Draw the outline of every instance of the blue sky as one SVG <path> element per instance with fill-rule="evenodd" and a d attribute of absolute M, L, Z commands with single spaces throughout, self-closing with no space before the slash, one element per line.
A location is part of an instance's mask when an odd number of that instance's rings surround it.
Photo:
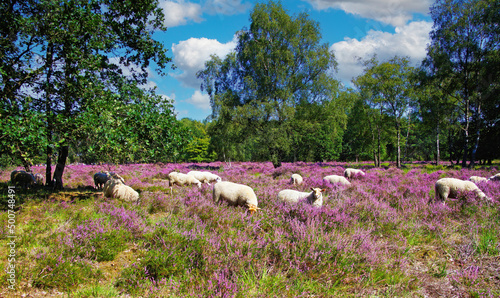
<path fill-rule="evenodd" d="M 388 59 L 396 55 L 409 57 L 415 66 L 426 56 L 426 47 L 429 42 L 429 33 L 432 28 L 432 21 L 429 15 L 430 0 L 294 0 L 281 2 L 290 15 L 307 12 L 312 20 L 319 22 L 323 40 L 334 53 L 339 64 L 336 78 L 348 85 L 352 78 L 361 74 L 363 69 L 359 59 L 366 60 L 376 54 L 380 60 Z M 176 70 L 167 69 L 168 75 L 162 77 L 150 70 L 149 86 L 157 86 L 157 93 L 173 100 L 177 118 L 205 119 L 211 112 L 208 95 L 200 91 L 200 82 L 195 75 L 197 71 L 202 69 L 212 53 L 222 57 L 235 48 L 236 43 L 235 32 L 250 26 L 250 13 L 255 4 L 264 1 L 226 0 L 210 0 L 198 1 L 178 0 L 168 1 L 160 0 L 160 5 L 166 17 L 165 24 L 168 28 L 166 32 L 158 32 L 153 36 L 163 43 L 177 68 Z"/>

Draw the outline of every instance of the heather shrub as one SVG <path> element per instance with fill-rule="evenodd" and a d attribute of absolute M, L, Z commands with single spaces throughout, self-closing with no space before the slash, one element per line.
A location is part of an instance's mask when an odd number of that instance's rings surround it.
<path fill-rule="evenodd" d="M 131 239 L 131 232 L 118 229 L 112 229 L 108 223 L 103 219 L 85 221 L 75 228 L 70 230 L 67 237 L 63 240 L 68 247 L 68 255 L 76 255 L 81 257 L 99 262 L 113 260 L 117 254 L 126 248 L 126 244 L 129 239 Z"/>
<path fill-rule="evenodd" d="M 67 257 L 59 251 L 55 251 L 39 255 L 35 257 L 36 265 L 33 271 L 34 272 L 33 277 L 32 286 L 40 289 L 57 288 L 67 291 L 76 287 L 80 284 L 83 284 L 95 281 L 102 276 L 102 272 L 95 268 L 92 263 L 79 257 Z"/>
<path fill-rule="evenodd" d="M 203 239 L 193 239 L 177 233 L 163 226 L 158 226 L 151 234 L 145 235 L 146 251 L 140 258 L 139 262 L 123 270 L 119 278 L 116 283 L 117 287 L 132 293 L 136 292 L 137 283 L 148 281 L 154 284 L 158 283 L 165 279 L 182 277 L 188 273 L 193 275 L 197 275 L 204 265 L 203 249 L 204 243 Z"/>
<path fill-rule="evenodd" d="M 427 203 L 434 194 L 434 182 L 443 177 L 466 179 L 473 175 L 488 177 L 498 172 L 497 168 L 454 169 L 443 165 L 412 164 L 402 170 L 394 167 L 375 168 L 366 163 L 350 164 L 334 162 L 310 163 L 285 163 L 276 170 L 271 163 L 231 163 L 94 166 L 70 166 L 66 186 L 93 185 L 92 173 L 105 169 L 119 173 L 141 193 L 140 203 L 132 204 L 101 197 L 95 191 L 85 199 L 78 199 L 65 193 L 47 194 L 48 199 L 30 199 L 21 205 L 17 214 L 18 234 L 19 281 L 32 281 L 37 287 L 45 289 L 54 288 L 76 297 L 113 297 L 118 295 L 136 297 L 423 297 L 439 292 L 444 296 L 499 296 L 500 288 L 495 281 L 500 245 L 500 210 L 498 206 L 500 182 L 483 183 L 478 185 L 493 202 L 480 201 L 469 192 L 443 202 Z M 232 207 L 226 203 L 214 204 L 212 196 L 213 186 L 191 187 L 166 187 L 160 179 L 173 170 L 185 173 L 193 169 L 216 171 L 223 180 L 249 185 L 256 192 L 261 210 L 251 216 L 245 207 Z M 325 188 L 323 208 L 315 208 L 303 203 L 292 205 L 277 200 L 278 191 L 287 188 L 308 192 L 311 187 Z M 321 178 L 333 174 L 342 175 L 344 169 L 351 166 L 364 169 L 366 176 L 351 180 L 351 185 L 347 187 L 325 183 Z M 303 185 L 289 185 L 290 173 L 299 172 L 304 178 Z M 5 247 L 8 230 L 0 224 L 1 245 Z M 0 220 L 6 221 L 6 212 L 1 212 Z"/>

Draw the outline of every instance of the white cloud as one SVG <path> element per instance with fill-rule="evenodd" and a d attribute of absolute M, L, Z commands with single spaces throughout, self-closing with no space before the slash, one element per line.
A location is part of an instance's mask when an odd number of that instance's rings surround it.
<path fill-rule="evenodd" d="M 178 1 L 161 1 L 159 5 L 163 10 L 165 17 L 164 25 L 167 27 L 173 27 L 186 24 L 191 21 L 199 23 L 204 19 L 201 17 L 202 9 L 200 5 L 195 3 L 188 2 L 184 2 L 183 0 Z"/>
<path fill-rule="evenodd" d="M 429 34 L 432 28 L 432 23 L 423 21 L 421 22 L 414 22 L 402 27 L 396 27 L 395 34 L 379 31 L 370 30 L 367 36 L 360 40 L 347 38 L 343 41 L 331 45 L 330 50 L 334 51 L 338 64 L 339 72 L 337 76 L 341 80 L 348 83 L 352 78 L 362 74 L 363 67 L 360 61 L 370 59 L 375 53 L 380 61 L 384 61 L 396 56 L 405 57 L 409 57 L 410 61 L 416 64 L 420 62 L 425 58 L 427 45 L 430 41 Z"/>
<path fill-rule="evenodd" d="M 428 14 L 431 1 L 429 0 L 357 0 L 353 1 L 343 0 L 303 0 L 309 2 L 315 9 L 322 10 L 331 8 L 334 9 L 340 9 L 348 13 L 375 20 L 395 26 L 402 26 L 412 19 L 412 14 L 415 13 Z"/>
<path fill-rule="evenodd" d="M 172 45 L 173 61 L 182 74 L 174 75 L 177 79 L 181 81 L 184 86 L 198 89 L 200 86 L 200 81 L 196 77 L 196 72 L 205 68 L 205 62 L 209 60 L 211 55 L 215 54 L 222 58 L 223 58 L 236 47 L 237 39 L 236 34 L 232 41 L 225 43 L 221 43 L 215 39 L 199 38 L 191 38 Z"/>
<path fill-rule="evenodd" d="M 188 99 L 187 98 L 186 102 L 204 110 L 210 110 L 210 98 L 208 94 L 203 93 L 198 90 L 196 90 L 192 96 Z"/>
<path fill-rule="evenodd" d="M 208 0 L 205 5 L 204 8 L 208 13 L 213 14 L 232 15 L 244 12 L 251 7 L 251 3 L 244 3 L 240 0 Z"/>

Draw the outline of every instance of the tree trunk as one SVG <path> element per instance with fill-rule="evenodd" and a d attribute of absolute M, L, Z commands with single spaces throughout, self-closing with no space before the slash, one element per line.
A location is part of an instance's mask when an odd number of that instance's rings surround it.
<path fill-rule="evenodd" d="M 58 159 L 56 167 L 54 174 L 54 183 L 53 188 L 56 190 L 62 190 L 63 188 L 63 183 L 62 176 L 64 171 L 66 160 L 68 156 L 69 148 L 70 147 L 66 145 L 59 147 L 58 154 Z"/>
<path fill-rule="evenodd" d="M 436 131 L 436 165 L 439 165 L 440 161 L 440 134 L 439 121 L 437 122 Z"/>
<path fill-rule="evenodd" d="M 46 98 L 45 106 L 47 121 L 46 133 L 47 137 L 47 143 L 48 143 L 46 151 L 46 185 L 53 188 L 52 172 L 51 167 L 52 149 L 50 145 L 52 143 L 52 139 L 53 121 L 51 107 L 51 94 L 52 96 L 51 87 L 51 78 L 53 70 L 52 66 L 53 64 L 53 44 L 49 43 L 47 50 L 46 57 L 46 61 L 48 68 L 46 78 L 46 88 L 45 92 Z"/>
<path fill-rule="evenodd" d="M 471 156 L 470 164 L 469 165 L 471 168 L 474 167 L 477 150 L 479 146 L 480 136 L 480 130 L 482 126 L 481 118 L 480 115 L 481 111 L 481 107 L 480 103 L 476 103 L 477 107 L 475 114 L 475 117 L 477 125 L 476 137 L 475 142 L 472 149 Z"/>
<path fill-rule="evenodd" d="M 381 131 L 380 126 L 378 130 L 377 145 L 377 160 L 376 167 L 380 167 L 381 163 L 380 158 L 381 160 Z"/>
<path fill-rule="evenodd" d="M 397 159 L 396 163 L 397 168 L 401 168 L 401 155 L 400 138 L 400 134 L 401 136 L 400 129 L 400 125 L 398 122 L 396 126 L 397 130 Z"/>
<path fill-rule="evenodd" d="M 470 124 L 469 113 L 470 108 L 469 105 L 469 100 L 467 95 L 465 95 L 466 99 L 466 108 L 465 115 L 466 123 L 464 128 L 464 132 L 465 138 L 463 148 L 464 152 L 463 153 L 462 168 L 466 168 L 467 166 L 468 155 L 469 149 L 469 122 Z"/>

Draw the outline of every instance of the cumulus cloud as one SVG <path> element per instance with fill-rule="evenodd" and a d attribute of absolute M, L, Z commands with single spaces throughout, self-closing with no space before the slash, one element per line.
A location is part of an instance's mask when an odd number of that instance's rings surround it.
<path fill-rule="evenodd" d="M 198 90 L 196 90 L 192 96 L 188 99 L 187 98 L 186 102 L 204 110 L 210 110 L 210 98 L 208 94 L 203 93 Z"/>
<path fill-rule="evenodd" d="M 208 0 L 204 6 L 204 10 L 209 14 L 213 14 L 232 15 L 244 12 L 251 7 L 251 3 L 244 3 L 240 0 Z"/>
<path fill-rule="evenodd" d="M 330 48 L 335 54 L 337 60 L 339 69 L 338 78 L 345 82 L 350 82 L 352 78 L 362 74 L 363 67 L 360 61 L 369 60 L 375 53 L 380 61 L 385 61 L 395 56 L 408 57 L 415 65 L 424 59 L 426 55 L 426 47 L 430 42 L 429 33 L 432 28 L 432 23 L 423 21 L 421 22 L 413 22 L 401 27 L 396 27 L 395 34 L 379 31 L 370 30 L 365 37 L 360 40 L 347 38 L 343 41 L 333 44 Z"/>
<path fill-rule="evenodd" d="M 196 72 L 205 68 L 205 62 L 209 60 L 211 55 L 215 54 L 220 57 L 223 58 L 236 47 L 237 41 L 236 34 L 232 41 L 225 43 L 221 43 L 215 39 L 199 38 L 191 38 L 172 45 L 173 61 L 181 72 L 172 76 L 176 77 L 185 87 L 200 88 L 200 82 L 196 77 Z"/>
<path fill-rule="evenodd" d="M 395 26 L 402 26 L 412 19 L 412 14 L 417 13 L 428 14 L 431 3 L 431 0 L 358 0 L 354 1 L 342 0 L 303 0 L 310 3 L 314 8 L 320 10 L 331 9 L 340 9 L 348 13 L 375 20 Z"/>
<path fill-rule="evenodd" d="M 188 2 L 184 2 L 183 0 L 177 1 L 161 1 L 159 5 L 163 10 L 165 17 L 164 25 L 167 27 L 173 27 L 186 24 L 191 21 L 199 23 L 199 22 L 203 21 L 202 14 L 202 9 L 200 5 L 195 3 Z"/>

